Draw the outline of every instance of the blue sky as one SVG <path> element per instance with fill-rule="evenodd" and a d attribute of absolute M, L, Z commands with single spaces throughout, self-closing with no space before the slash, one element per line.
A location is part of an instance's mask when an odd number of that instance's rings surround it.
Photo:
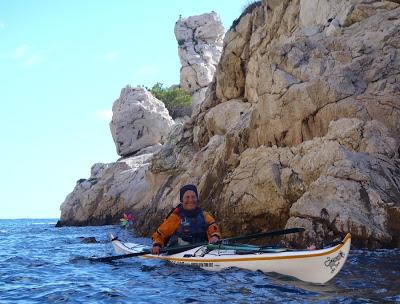
<path fill-rule="evenodd" d="M 0 0 L 0 94 L 1 112 L 0 127 L 1 131 L 0 218 L 59 218 L 59 206 L 73 189 L 77 179 L 89 177 L 91 165 L 97 162 L 112 162 L 118 159 L 109 129 L 110 111 L 114 100 L 118 98 L 122 88 L 128 84 L 132 86 L 141 85 L 151 86 L 158 81 L 168 85 L 179 83 L 179 59 L 177 53 L 177 45 L 173 31 L 175 22 L 181 15 L 185 17 L 215 11 L 220 15 L 226 30 L 250 1 L 216 0 L 143 1 L 47 0 Z"/>

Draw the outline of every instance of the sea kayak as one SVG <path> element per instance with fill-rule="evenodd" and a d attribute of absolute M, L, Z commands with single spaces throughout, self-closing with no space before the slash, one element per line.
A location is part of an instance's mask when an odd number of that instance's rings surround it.
<path fill-rule="evenodd" d="M 348 233 L 343 240 L 338 244 L 334 246 L 317 250 L 297 250 L 282 248 L 270 248 L 247 245 L 206 245 L 170 255 L 166 254 L 157 255 L 147 254 L 141 255 L 140 258 L 165 260 L 176 264 L 180 264 L 196 266 L 208 270 L 217 271 L 231 267 L 235 267 L 255 271 L 259 270 L 266 273 L 273 272 L 294 277 L 303 281 L 315 283 L 324 283 L 330 280 L 337 275 L 345 263 L 349 253 L 351 241 L 351 237 Z M 123 242 L 110 235 L 114 249 L 117 254 L 127 254 L 139 252 L 149 248 L 148 247 L 133 243 Z"/>

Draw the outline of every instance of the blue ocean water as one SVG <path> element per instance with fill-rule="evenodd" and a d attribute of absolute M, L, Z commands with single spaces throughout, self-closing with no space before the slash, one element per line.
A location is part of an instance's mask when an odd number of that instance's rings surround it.
<path fill-rule="evenodd" d="M 267 274 L 236 269 L 231 269 L 219 272 L 211 272 L 195 268 L 172 265 L 162 261 L 133 258 L 108 263 L 90 262 L 84 257 L 113 255 L 112 247 L 107 239 L 106 232 L 112 232 L 124 239 L 124 232 L 117 226 L 89 227 L 69 227 L 55 228 L 56 219 L 24 219 L 22 220 L 0 220 L 0 303 L 187 303 L 367 303 L 400 302 L 400 250 L 379 250 L 375 251 L 353 250 L 342 271 L 331 281 L 322 285 L 308 283 L 275 274 Z M 150 245 L 150 239 L 130 237 L 130 241 Z M 95 237 L 99 243 L 85 244 L 81 242 L 83 237 Z"/>

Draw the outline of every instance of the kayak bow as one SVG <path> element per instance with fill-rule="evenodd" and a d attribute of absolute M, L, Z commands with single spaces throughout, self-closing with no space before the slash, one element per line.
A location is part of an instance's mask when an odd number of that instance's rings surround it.
<path fill-rule="evenodd" d="M 351 240 L 350 234 L 347 234 L 341 243 L 335 246 L 318 250 L 309 251 L 307 250 L 288 250 L 283 248 L 267 251 L 269 250 L 258 251 L 249 246 L 247 251 L 243 248 L 247 245 L 241 245 L 239 249 L 232 246 L 205 245 L 181 252 L 169 255 L 157 255 L 147 254 L 140 256 L 141 258 L 166 260 L 175 264 L 180 264 L 197 266 L 207 270 L 217 271 L 231 267 L 236 267 L 255 271 L 260 270 L 264 272 L 274 272 L 285 275 L 292 276 L 303 281 L 315 283 L 324 283 L 330 280 L 337 275 L 345 263 L 349 253 Z M 128 254 L 137 252 L 143 250 L 143 246 L 132 243 L 125 243 L 111 237 L 114 249 L 117 254 Z"/>

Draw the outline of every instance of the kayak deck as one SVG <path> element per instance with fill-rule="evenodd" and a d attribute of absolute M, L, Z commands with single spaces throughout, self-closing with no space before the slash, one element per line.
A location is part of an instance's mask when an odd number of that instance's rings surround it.
<path fill-rule="evenodd" d="M 275 272 L 280 274 L 292 276 L 301 280 L 314 283 L 324 283 L 330 280 L 338 273 L 345 263 L 349 253 L 351 241 L 351 237 L 348 233 L 341 243 L 335 246 L 318 250 L 309 251 L 305 250 L 289 250 L 282 248 L 276 249 L 272 252 L 265 252 L 254 250 L 254 252 L 237 253 L 237 246 L 221 245 L 209 245 L 201 246 L 188 250 L 182 252 L 169 255 L 160 255 L 144 254 L 141 258 L 165 260 L 177 264 L 181 264 L 197 266 L 207 270 L 218 271 L 226 268 L 235 267 L 256 271 L 260 270 L 264 272 Z M 117 254 L 128 254 L 142 251 L 148 247 L 132 243 L 124 243 L 115 238 L 111 241 Z M 242 245 L 248 250 L 251 246 Z"/>

